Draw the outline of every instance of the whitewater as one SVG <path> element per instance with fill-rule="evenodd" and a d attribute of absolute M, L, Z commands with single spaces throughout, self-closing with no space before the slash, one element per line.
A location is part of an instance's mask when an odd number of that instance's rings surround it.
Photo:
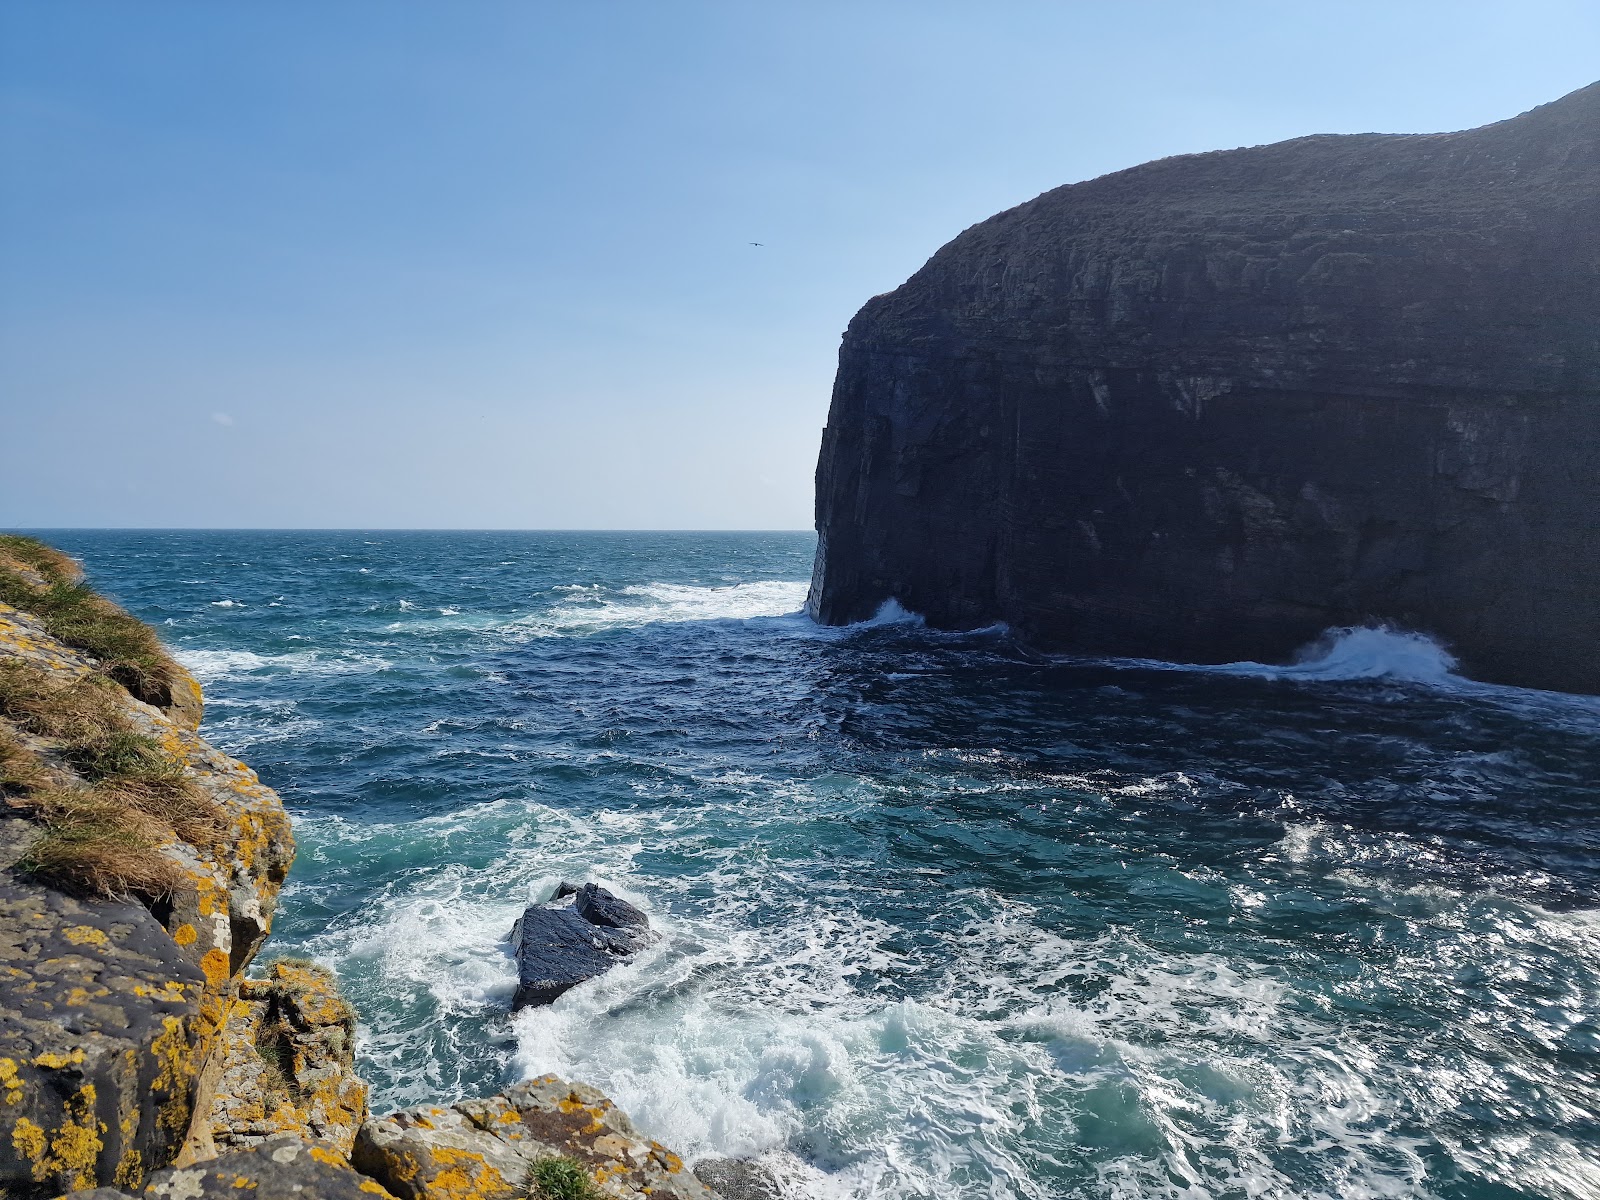
<path fill-rule="evenodd" d="M 688 1156 L 757 1156 L 799 1196 L 851 1198 L 1272 1197 L 1600 1197 L 1600 705 L 1593 699 L 1486 686 L 1463 677 L 1447 648 L 1405 629 L 1337 629 L 1290 664 L 1179 664 L 1039 655 L 999 628 L 960 634 L 932 630 L 894 605 L 861 627 L 820 629 L 801 614 L 814 539 L 798 534 L 53 532 L 44 535 L 84 560 L 93 581 L 156 626 L 207 688 L 207 737 L 256 768 L 292 808 L 299 850 L 271 947 L 331 966 L 363 1016 L 358 1053 L 378 1110 L 487 1091 L 550 1071 L 601 1086 L 650 1134 Z M 648 911 L 667 937 L 639 959 L 541 1009 L 506 1015 L 516 973 L 504 940 L 513 919 L 564 879 L 594 878 Z"/>

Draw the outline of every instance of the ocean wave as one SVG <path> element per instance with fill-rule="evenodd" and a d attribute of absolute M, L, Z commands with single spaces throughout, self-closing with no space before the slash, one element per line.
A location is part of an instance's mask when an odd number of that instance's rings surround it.
<path fill-rule="evenodd" d="M 566 603 L 515 620 L 502 627 L 509 636 L 536 637 L 575 636 L 655 624 L 790 616 L 802 608 L 808 584 L 803 582 L 765 581 L 720 587 L 659 583 L 629 586 L 611 593 L 605 589 L 568 591 Z"/>
<path fill-rule="evenodd" d="M 376 672 L 392 668 L 393 662 L 378 655 L 349 653 L 330 655 L 312 649 L 276 655 L 265 655 L 242 649 L 221 650 L 177 649 L 172 656 L 204 685 L 252 677 L 274 672 L 289 672 L 300 675 L 327 675 Z"/>
<path fill-rule="evenodd" d="M 1384 626 L 1332 628 L 1295 655 L 1293 663 L 1279 666 L 1254 662 L 1239 662 L 1203 668 L 1216 673 L 1323 682 L 1387 679 L 1435 685 L 1453 685 L 1464 681 L 1455 672 L 1459 662 L 1442 644 L 1427 635 Z"/>

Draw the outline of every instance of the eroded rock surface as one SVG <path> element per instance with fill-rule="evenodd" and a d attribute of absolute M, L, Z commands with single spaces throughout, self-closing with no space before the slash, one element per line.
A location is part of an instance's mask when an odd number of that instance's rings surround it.
<path fill-rule="evenodd" d="M 641 1136 L 626 1115 L 595 1089 L 563 1081 L 552 1075 L 518 1085 L 488 1099 L 462 1101 L 450 1106 L 428 1106 L 367 1121 L 358 1137 L 352 1163 L 402 1200 L 520 1200 L 528 1194 L 527 1176 L 535 1161 L 550 1156 L 568 1156 L 583 1165 L 602 1194 L 618 1198 L 646 1196 L 667 1200 L 711 1200 L 713 1194 L 666 1148 Z"/>
<path fill-rule="evenodd" d="M 224 827 L 214 844 L 199 848 L 172 837 L 150 851 L 168 864 L 176 881 L 167 893 L 144 902 L 80 898 L 41 881 L 18 867 L 42 832 L 24 793 L 0 786 L 0 1190 L 0 1195 L 45 1196 L 97 1184 L 135 1185 L 150 1171 L 203 1150 L 204 1119 L 222 1060 L 216 1049 L 236 991 L 235 973 L 255 953 L 268 931 L 277 895 L 294 851 L 282 803 L 247 767 L 212 748 L 193 731 L 200 700 L 177 674 L 172 704 L 160 709 L 112 686 L 120 721 L 161 754 L 216 807 Z M 53 639 L 38 619 L 0 603 L 0 661 L 63 683 L 97 674 L 95 658 Z M 43 737 L 0 715 L 0 735 L 51 790 L 85 788 L 60 740 Z"/>
<path fill-rule="evenodd" d="M 75 1193 L 64 1200 L 117 1200 L 134 1194 L 149 1200 L 238 1200 L 242 1197 L 265 1200 L 394 1200 L 377 1182 L 350 1169 L 337 1154 L 292 1135 L 280 1135 L 245 1150 L 238 1150 L 189 1167 L 169 1168 L 154 1173 L 137 1193 L 106 1188 Z"/>
<path fill-rule="evenodd" d="M 727 1159 L 707 1159 L 695 1164 L 694 1173 L 699 1180 L 724 1200 L 785 1200 L 785 1192 L 771 1173 L 758 1163 L 745 1160 Z"/>
<path fill-rule="evenodd" d="M 519 968 L 519 984 L 513 1000 L 513 1008 L 549 1003 L 578 984 L 602 973 L 658 940 L 645 913 L 592 882 L 578 887 L 564 883 L 550 902 L 529 906 L 513 927 L 511 938 Z"/>
<path fill-rule="evenodd" d="M 358 1129 L 367 1117 L 367 1089 L 354 1067 L 355 1013 L 339 992 L 333 974 L 313 964 L 280 960 L 269 965 L 265 979 L 243 979 L 225 1031 L 224 1063 L 209 1116 L 209 1134 L 218 1152 L 255 1146 L 278 1134 L 292 1133 L 333 1151 L 341 1160 L 348 1160 Z"/>
<path fill-rule="evenodd" d="M 1384 619 L 1441 636 L 1478 678 L 1541 687 L 1600 692 L 1600 558 L 1590 546 L 1600 475 L 1600 84 L 1511 120 L 1458 134 L 1318 136 L 1268 146 L 1171 158 L 1050 192 L 965 231 L 897 291 L 870 300 L 847 330 L 817 474 L 818 552 L 809 608 L 827 624 L 865 619 L 890 597 L 944 628 L 1005 623 L 1042 648 L 1192 661 L 1280 660 L 1327 628 Z"/>

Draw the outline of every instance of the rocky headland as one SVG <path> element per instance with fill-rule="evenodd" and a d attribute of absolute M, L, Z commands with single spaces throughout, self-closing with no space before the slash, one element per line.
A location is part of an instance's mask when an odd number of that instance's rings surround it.
<path fill-rule="evenodd" d="M 1438 636 L 1476 678 L 1533 687 L 1600 692 L 1600 557 L 1590 548 L 1600 473 L 1600 83 L 1501 123 L 1454 134 L 1314 136 L 1266 146 L 1170 158 L 1047 193 L 961 233 L 898 290 L 869 300 L 846 331 L 817 473 L 818 554 L 808 607 L 824 623 L 860 621 L 892 598 L 940 628 L 970 628 L 1002 621 L 1039 648 L 1187 661 L 1282 660 L 1330 627 L 1386 622 Z"/>
<path fill-rule="evenodd" d="M 199 686 L 162 648 L 150 630 L 84 586 L 75 563 L 29 538 L 0 538 L 0 1197 L 238 1197 L 396 1197 L 400 1200 L 484 1200 L 654 1197 L 707 1200 L 715 1194 L 671 1151 L 639 1133 L 625 1115 L 594 1089 L 547 1076 L 490 1096 L 375 1117 L 353 1060 L 356 1017 L 328 972 L 308 962 L 282 958 L 247 970 L 262 950 L 295 849 L 283 804 L 248 767 L 213 748 L 197 733 L 203 702 Z M 728 1195 L 764 1195 L 762 1180 L 740 1164 L 712 1162 L 711 1176 L 732 1181 Z M 602 890 L 574 890 L 599 919 L 635 920 Z"/>

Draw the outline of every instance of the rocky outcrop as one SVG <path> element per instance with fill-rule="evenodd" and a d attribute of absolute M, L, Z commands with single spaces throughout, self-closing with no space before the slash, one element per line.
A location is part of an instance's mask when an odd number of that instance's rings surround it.
<path fill-rule="evenodd" d="M 0 603 L 0 801 L 0 1033 L 0 1194 L 47 1195 L 100 1183 L 136 1184 L 149 1170 L 197 1153 L 221 1057 L 217 1052 L 242 970 L 264 938 L 294 848 L 281 802 L 248 768 L 207 745 L 192 728 L 199 702 L 187 687 L 167 710 L 147 704 L 107 677 L 99 659 L 58 639 L 34 616 Z M 208 831 L 203 845 L 185 841 L 152 809 L 182 804 L 190 824 Z M 120 865 L 105 858 L 107 848 L 129 860 Z M 111 894 L 94 894 L 95 879 Z"/>
<path fill-rule="evenodd" d="M 515 1086 L 489 1099 L 462 1101 L 450 1106 L 429 1106 L 369 1121 L 361 1130 L 352 1161 L 357 1169 L 371 1176 L 401 1200 L 520 1200 L 528 1195 L 530 1174 L 539 1160 L 561 1156 L 579 1164 L 604 1196 L 622 1198 L 652 1197 L 656 1200 L 711 1200 L 712 1195 L 674 1153 L 640 1135 L 628 1118 L 597 1090 L 548 1076 Z"/>
<path fill-rule="evenodd" d="M 243 979 L 224 1036 L 224 1064 L 209 1117 L 209 1135 L 218 1151 L 248 1148 L 287 1132 L 332 1151 L 342 1162 L 349 1159 L 357 1131 L 367 1116 L 367 1088 L 354 1065 L 355 1013 L 339 992 L 332 973 L 306 961 L 278 960 L 268 965 L 265 979 Z"/>
<path fill-rule="evenodd" d="M 771 1173 L 758 1163 L 745 1160 L 723 1159 L 707 1159 L 695 1164 L 694 1171 L 696 1177 L 717 1195 L 727 1200 L 785 1200 L 785 1192 Z"/>
<path fill-rule="evenodd" d="M 549 1003 L 581 982 L 598 976 L 658 940 L 645 913 L 592 882 L 579 886 L 562 883 L 551 901 L 529 906 L 513 927 L 510 938 L 519 967 L 519 982 L 512 1008 Z"/>
<path fill-rule="evenodd" d="M 1268 146 L 1172 158 L 1050 192 L 967 230 L 896 291 L 869 301 L 847 330 L 817 474 L 818 551 L 809 609 L 827 624 L 863 619 L 891 597 L 943 628 L 1005 622 L 1041 648 L 1193 661 L 1280 660 L 1328 627 L 1384 620 L 1438 635 L 1484 680 L 1600 692 L 1600 560 L 1588 545 L 1600 478 L 1600 84 L 1511 120 L 1458 134 L 1317 136 Z"/>
<path fill-rule="evenodd" d="M 193 1166 L 163 1169 L 152 1174 L 138 1194 L 148 1200 L 238 1200 L 242 1195 L 264 1200 L 394 1200 L 377 1182 L 350 1169 L 337 1155 L 290 1134 L 276 1136 L 246 1150 L 237 1150 Z M 129 1200 L 130 1193 L 111 1188 L 76 1192 L 64 1200 Z"/>

